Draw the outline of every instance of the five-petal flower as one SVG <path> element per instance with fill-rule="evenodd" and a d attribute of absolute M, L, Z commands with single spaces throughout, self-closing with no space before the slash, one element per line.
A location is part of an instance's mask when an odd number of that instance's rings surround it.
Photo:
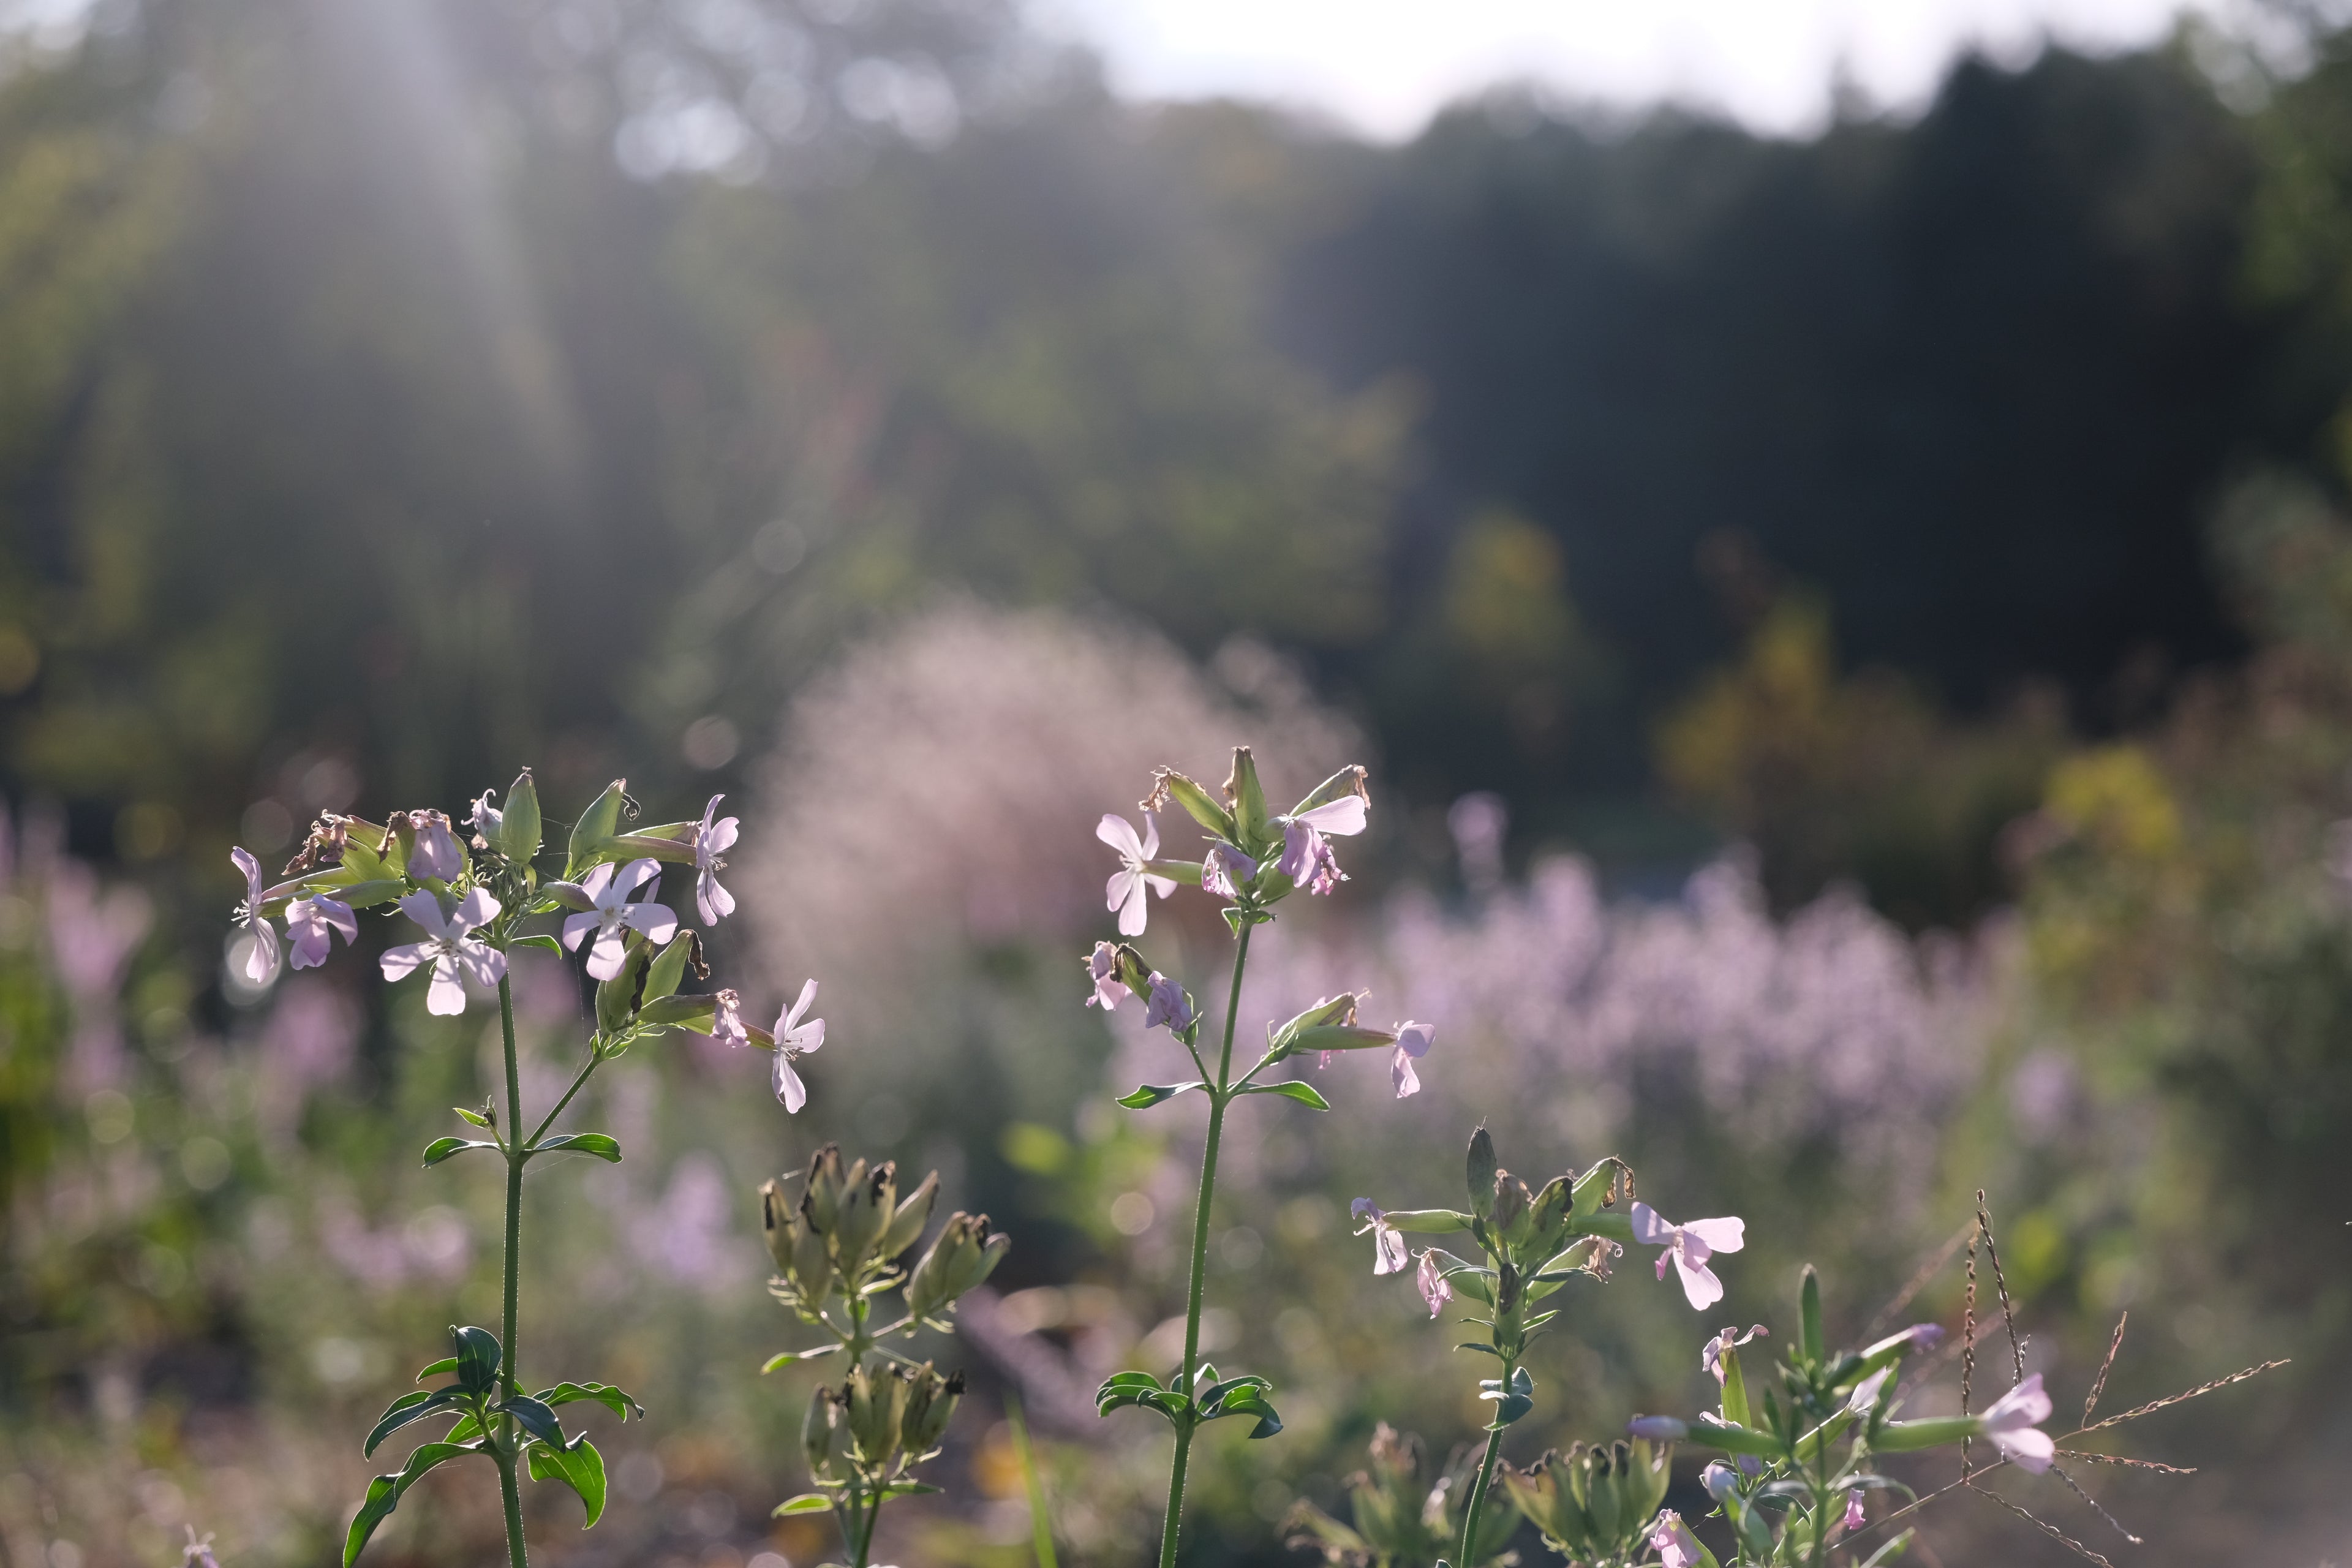
<path fill-rule="evenodd" d="M 1407 1265 L 1410 1252 L 1402 1236 L 1388 1225 L 1385 1212 L 1367 1197 L 1357 1197 L 1351 1204 L 1352 1217 L 1366 1222 L 1357 1229 L 1356 1235 L 1372 1234 L 1375 1241 L 1376 1257 L 1374 1272 L 1376 1276 L 1402 1272 Z"/>
<path fill-rule="evenodd" d="M 823 1018 L 802 1020 L 815 1000 L 818 984 L 813 977 L 806 982 L 796 1001 L 781 1014 L 774 1029 L 773 1084 L 777 1097 L 789 1112 L 795 1113 L 806 1103 L 806 1089 L 793 1065 L 796 1058 L 815 1052 L 824 1043 L 825 1026 Z"/>
<path fill-rule="evenodd" d="M 232 863 L 246 876 L 247 889 L 246 900 L 236 910 L 234 919 L 251 933 L 245 963 L 246 977 L 256 985 L 267 985 L 275 976 L 278 968 L 280 942 L 278 932 L 263 912 L 264 888 L 258 863 L 250 852 L 240 847 L 232 848 Z"/>
<path fill-rule="evenodd" d="M 1150 866 L 1158 852 L 1160 841 L 1154 812 L 1143 812 L 1145 828 L 1140 837 L 1130 822 L 1114 814 L 1106 814 L 1097 825 L 1097 838 L 1118 853 L 1122 864 L 1107 883 L 1107 908 L 1118 912 L 1120 934 L 1132 937 L 1145 932 L 1148 920 L 1147 889 L 1166 899 L 1178 885 L 1174 879 L 1150 871 Z"/>
<path fill-rule="evenodd" d="M 672 910 L 662 903 L 632 901 L 632 894 L 660 871 L 656 860 L 642 858 L 616 869 L 611 863 L 601 863 L 588 871 L 578 886 L 596 908 L 569 916 L 563 922 L 562 939 L 566 947 L 576 951 L 591 931 L 595 938 L 585 966 L 588 975 L 600 981 L 613 979 L 621 970 L 625 954 L 626 930 L 635 928 L 658 947 L 675 937 L 677 921 Z"/>
<path fill-rule="evenodd" d="M 501 905 L 484 889 L 476 887 L 446 914 L 433 891 L 419 889 L 398 901 L 400 909 L 430 934 L 427 941 L 390 949 L 382 955 L 381 970 L 387 982 L 402 979 L 421 967 L 430 966 L 431 977 L 427 994 L 427 1012 L 444 1016 L 463 1014 L 466 999 L 462 976 L 486 986 L 496 984 L 506 973 L 506 956 L 471 933 L 499 916 Z"/>
<path fill-rule="evenodd" d="M 1981 1415 L 1979 1427 L 2005 1458 L 2033 1474 L 2047 1472 L 2054 1459 L 2054 1440 L 2037 1427 L 2053 1414 L 2053 1402 L 2043 1390 L 2042 1373 L 2036 1373 L 2011 1388 Z"/>
<path fill-rule="evenodd" d="M 1440 1315 L 1442 1308 L 1454 1298 L 1454 1290 L 1437 1261 L 1437 1252 L 1434 1247 L 1422 1251 L 1416 1273 L 1416 1285 L 1433 1319 Z"/>
<path fill-rule="evenodd" d="M 1645 1204 L 1635 1202 L 1630 1215 L 1636 1242 L 1665 1248 L 1656 1262 L 1657 1278 L 1664 1279 L 1669 1261 L 1676 1268 L 1691 1307 L 1701 1310 L 1719 1300 L 1725 1292 L 1721 1282 L 1706 1265 L 1713 1253 L 1739 1251 L 1744 1245 L 1744 1221 L 1737 1217 L 1702 1219 L 1677 1225 L 1666 1220 Z"/>
<path fill-rule="evenodd" d="M 1348 878 L 1339 869 L 1326 835 L 1353 836 L 1365 830 L 1369 803 L 1362 795 L 1349 794 L 1303 812 L 1276 819 L 1284 830 L 1285 843 L 1276 867 L 1280 873 L 1312 894 L 1328 894 Z"/>
<path fill-rule="evenodd" d="M 351 906 L 321 893 L 289 902 L 284 913 L 289 940 L 290 967 L 294 969 L 323 965 L 331 948 L 331 934 L 340 931 L 348 945 L 356 940 L 358 925 Z"/>
<path fill-rule="evenodd" d="M 739 833 L 739 819 L 732 816 L 714 820 L 716 810 L 724 796 L 717 794 L 709 799 L 694 843 L 698 907 L 706 925 L 713 925 L 735 910 L 735 898 L 718 882 L 717 872 L 724 867 L 723 852 L 735 843 Z"/>

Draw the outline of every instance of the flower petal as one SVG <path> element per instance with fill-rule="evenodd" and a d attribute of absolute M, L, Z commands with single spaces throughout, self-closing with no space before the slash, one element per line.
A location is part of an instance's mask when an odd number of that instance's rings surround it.
<path fill-rule="evenodd" d="M 507 955 L 478 941 L 462 943 L 457 949 L 457 957 L 465 975 L 486 988 L 496 986 L 506 973 Z"/>
<path fill-rule="evenodd" d="M 488 923 L 501 912 L 501 904 L 486 889 L 477 886 L 470 890 L 459 903 L 452 918 L 453 935 L 478 929 Z"/>
<path fill-rule="evenodd" d="M 773 1084 L 777 1099 L 782 1103 L 789 1113 L 797 1113 L 804 1105 L 807 1098 L 805 1086 L 793 1068 L 789 1054 L 780 1050 L 775 1054 L 773 1065 Z"/>
<path fill-rule="evenodd" d="M 1744 1220 L 1735 1216 L 1685 1221 L 1680 1228 L 1687 1235 L 1697 1237 L 1712 1251 L 1728 1253 L 1740 1251 L 1744 1245 Z"/>
<path fill-rule="evenodd" d="M 231 858 L 233 864 L 245 875 L 247 884 L 247 902 L 249 906 L 258 906 L 262 901 L 263 882 L 257 860 L 248 850 L 240 847 L 232 848 Z"/>
<path fill-rule="evenodd" d="M 666 945 L 675 937 L 678 922 L 674 912 L 668 906 L 658 903 L 639 903 L 625 906 L 625 922 L 644 933 L 656 946 Z"/>
<path fill-rule="evenodd" d="M 1411 1055 L 1401 1044 L 1392 1055 L 1391 1070 L 1396 1099 L 1402 1100 L 1418 1092 L 1421 1086 L 1413 1068 Z"/>
<path fill-rule="evenodd" d="M 1702 1263 L 1693 1263 L 1678 1252 L 1673 1256 L 1686 1296 L 1693 1309 L 1703 1310 L 1723 1299 L 1724 1289 L 1718 1278 Z"/>
<path fill-rule="evenodd" d="M 423 964 L 430 962 L 436 950 L 436 943 L 422 942 L 394 947 L 385 951 L 380 957 L 380 971 L 387 982 L 395 982 L 408 976 Z"/>
<path fill-rule="evenodd" d="M 451 934 L 450 922 L 441 907 L 436 895 L 429 890 L 420 889 L 399 900 L 397 907 L 415 922 L 436 938 L 446 938 Z"/>
<path fill-rule="evenodd" d="M 1145 879 L 1139 874 L 1123 870 L 1114 880 L 1126 882 L 1123 901 L 1116 906 L 1118 910 L 1118 929 L 1122 936 L 1133 937 L 1144 933 L 1148 926 L 1148 899 Z"/>
<path fill-rule="evenodd" d="M 434 966 L 427 994 L 427 1012 L 438 1016 L 458 1016 L 464 1012 L 466 1004 L 465 987 L 457 973 L 457 964 L 450 954 L 445 952 L 438 958 Z"/>
<path fill-rule="evenodd" d="M 1637 1201 L 1631 1206 L 1630 1216 L 1635 1240 L 1643 1245 L 1662 1246 L 1670 1245 L 1674 1239 L 1675 1227 L 1646 1204 Z"/>
<path fill-rule="evenodd" d="M 1368 804 L 1362 796 L 1351 794 L 1297 815 L 1295 820 L 1322 833 L 1347 836 L 1361 833 L 1367 825 Z"/>
<path fill-rule="evenodd" d="M 648 879 L 659 875 L 659 862 L 650 858 L 641 858 L 624 866 L 614 877 L 614 887 L 632 895 Z"/>
<path fill-rule="evenodd" d="M 619 973 L 625 959 L 626 948 L 625 929 L 616 926 L 610 929 L 600 929 L 584 967 L 588 975 L 599 981 L 610 980 Z"/>
<path fill-rule="evenodd" d="M 1112 847 L 1126 859 L 1139 860 L 1148 858 L 1135 829 L 1126 819 L 1113 814 L 1107 814 L 1099 820 L 1096 832 L 1098 840 Z"/>
<path fill-rule="evenodd" d="M 2048 1471 L 2054 1459 L 2054 1441 L 2049 1434 L 2031 1427 L 1990 1434 L 1990 1440 L 2003 1456 L 2030 1473 L 2039 1474 Z"/>
<path fill-rule="evenodd" d="M 247 950 L 246 970 L 247 979 L 257 985 L 267 985 L 276 975 L 279 963 L 279 939 L 277 931 L 267 919 L 257 914 L 250 923 L 251 939 Z"/>

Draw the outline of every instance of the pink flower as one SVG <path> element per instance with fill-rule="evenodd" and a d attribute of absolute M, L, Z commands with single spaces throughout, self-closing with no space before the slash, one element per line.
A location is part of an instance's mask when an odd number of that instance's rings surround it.
<path fill-rule="evenodd" d="M 1428 1307 L 1433 1319 L 1436 1319 L 1444 1306 L 1453 1299 L 1454 1291 L 1436 1260 L 1436 1250 L 1431 1247 L 1421 1254 L 1416 1277 L 1416 1285 Z"/>
<path fill-rule="evenodd" d="M 1888 1365 L 1862 1380 L 1851 1393 L 1847 1404 L 1847 1409 L 1855 1415 L 1867 1417 L 1876 1407 L 1881 1393 L 1894 1373 L 1894 1368 Z"/>
<path fill-rule="evenodd" d="M 824 1022 L 822 1018 L 801 1022 L 815 998 L 818 984 L 813 977 L 806 982 L 796 1001 L 781 1015 L 773 1031 L 775 1045 L 773 1080 L 776 1095 L 790 1113 L 796 1113 L 805 1103 L 807 1090 L 792 1065 L 798 1057 L 815 1052 L 824 1041 Z"/>
<path fill-rule="evenodd" d="M 1149 868 L 1160 847 L 1160 837 L 1154 812 L 1145 811 L 1145 828 L 1141 837 L 1125 818 L 1107 813 L 1097 825 L 1097 837 L 1119 854 L 1122 864 L 1107 883 L 1107 908 L 1118 913 L 1118 930 L 1123 936 L 1135 936 L 1145 932 L 1148 920 L 1147 887 L 1164 900 L 1177 886 L 1175 879 L 1152 872 Z"/>
<path fill-rule="evenodd" d="M 597 907 L 593 910 L 572 914 L 564 921 L 561 934 L 565 947 L 576 951 L 592 930 L 595 936 L 585 967 L 589 976 L 601 981 L 614 978 L 621 970 L 625 954 L 626 929 L 635 929 L 656 945 L 666 944 L 676 935 L 677 919 L 667 906 L 656 902 L 631 902 L 631 895 L 660 871 L 656 860 L 641 858 L 616 870 L 609 861 L 591 868 L 579 883 L 582 890 Z"/>
<path fill-rule="evenodd" d="M 1397 1099 L 1406 1098 L 1419 1091 L 1421 1086 L 1412 1063 L 1425 1055 L 1433 1042 L 1433 1026 L 1407 1021 L 1395 1026 L 1397 1042 L 1391 1059 L 1392 1080 Z"/>
<path fill-rule="evenodd" d="M 1699 1543 L 1675 1511 L 1669 1510 L 1661 1511 L 1652 1528 L 1647 1544 L 1658 1553 L 1662 1568 L 1696 1568 L 1705 1561 Z"/>
<path fill-rule="evenodd" d="M 417 811 L 410 814 L 415 837 L 406 861 L 406 873 L 414 880 L 437 879 L 446 883 L 457 879 L 466 868 L 466 858 L 452 833 L 447 816 L 436 811 Z"/>
<path fill-rule="evenodd" d="M 2053 1403 L 2042 1388 L 2042 1374 L 2037 1373 L 2018 1384 L 1979 1417 L 1979 1428 L 2006 1458 L 2035 1475 L 2047 1471 L 2054 1460 L 2054 1440 L 2036 1426 L 2053 1414 Z"/>
<path fill-rule="evenodd" d="M 1706 1266 L 1713 1253 L 1739 1251 L 1744 1245 L 1744 1221 L 1737 1217 L 1704 1219 L 1675 1226 L 1646 1205 L 1636 1201 L 1630 1215 L 1636 1241 L 1665 1248 L 1656 1262 L 1657 1278 L 1664 1279 L 1670 1260 L 1676 1268 L 1692 1308 L 1703 1310 L 1721 1299 L 1725 1291 L 1718 1278 Z"/>
<path fill-rule="evenodd" d="M 1101 1007 L 1106 1013 L 1114 1010 L 1129 993 L 1118 974 L 1116 946 L 1107 942 L 1097 942 L 1087 962 L 1088 973 L 1093 984 L 1093 993 L 1087 999 L 1086 1005 Z"/>
<path fill-rule="evenodd" d="M 1179 1036 L 1195 1022 L 1197 1016 L 1189 997 L 1180 984 L 1154 971 L 1149 980 L 1150 991 L 1145 1019 L 1146 1028 L 1164 1026 Z"/>
<path fill-rule="evenodd" d="M 1211 848 L 1203 864 L 1202 885 L 1205 889 L 1226 899 L 1238 900 L 1242 889 L 1257 875 L 1258 864 L 1232 846 L 1219 844 Z"/>
<path fill-rule="evenodd" d="M 1401 1235 L 1388 1226 L 1385 1212 L 1368 1198 L 1359 1197 L 1352 1202 L 1351 1212 L 1354 1217 L 1366 1222 L 1354 1234 L 1371 1234 L 1375 1241 L 1376 1258 L 1374 1270 L 1376 1277 L 1402 1271 L 1408 1260 L 1408 1248 Z"/>
<path fill-rule="evenodd" d="M 1329 894 L 1340 881 L 1348 879 L 1339 868 L 1325 835 L 1352 836 L 1365 830 L 1368 805 L 1363 795 L 1350 794 L 1297 815 L 1277 818 L 1285 832 L 1285 845 L 1276 868 L 1295 885 L 1305 888 L 1311 894 Z"/>
<path fill-rule="evenodd" d="M 1725 1353 L 1760 1337 L 1769 1337 L 1769 1331 L 1763 1324 L 1753 1325 L 1745 1334 L 1738 1333 L 1734 1327 L 1725 1327 L 1718 1335 L 1707 1342 L 1702 1352 L 1702 1367 L 1713 1374 L 1720 1386 L 1727 1379 L 1722 1359 Z"/>
<path fill-rule="evenodd" d="M 502 822 L 502 812 L 492 806 L 490 803 L 496 793 L 495 789 L 486 791 L 471 804 L 467 822 L 476 829 L 477 837 L 494 846 L 498 840 Z"/>
<path fill-rule="evenodd" d="M 246 977 L 256 985 L 267 985 L 275 976 L 278 969 L 280 944 L 277 931 L 263 913 L 264 889 L 258 863 L 250 852 L 240 847 L 232 848 L 232 862 L 246 876 L 247 887 L 247 900 L 236 909 L 233 919 L 252 933 L 245 965 Z"/>
<path fill-rule="evenodd" d="M 1864 1493 L 1860 1488 L 1850 1490 L 1842 1523 L 1844 1531 L 1851 1532 L 1864 1528 L 1867 1521 L 1864 1507 Z"/>
<path fill-rule="evenodd" d="M 714 925 L 736 908 L 733 897 L 719 883 L 716 873 L 726 866 L 721 854 L 737 841 L 740 819 L 731 816 L 713 821 L 716 809 L 724 795 L 711 796 L 694 842 L 698 906 L 706 925 Z"/>
<path fill-rule="evenodd" d="M 340 931 L 348 945 L 356 940 L 357 923 L 350 905 L 320 894 L 289 902 L 285 912 L 289 938 L 290 966 L 295 969 L 323 965 L 331 948 L 331 933 Z"/>
<path fill-rule="evenodd" d="M 427 1012 L 440 1016 L 462 1015 L 466 998 L 460 973 L 484 986 L 495 985 L 506 973 L 506 956 L 470 933 L 497 917 L 501 906 L 484 889 L 477 888 L 468 892 L 454 912 L 445 915 L 436 894 L 419 889 L 399 900 L 399 908 L 431 935 L 428 941 L 390 949 L 382 955 L 381 971 L 387 981 L 399 981 L 421 967 L 430 967 L 431 974 L 427 995 Z"/>
<path fill-rule="evenodd" d="M 741 1018 L 740 993 L 730 988 L 721 990 L 715 994 L 711 1037 L 715 1042 L 733 1047 L 742 1047 L 750 1043 L 749 1033 Z"/>

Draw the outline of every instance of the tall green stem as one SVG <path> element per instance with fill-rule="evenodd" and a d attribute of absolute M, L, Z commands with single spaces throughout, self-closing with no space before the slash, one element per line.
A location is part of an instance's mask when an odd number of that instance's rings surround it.
<path fill-rule="evenodd" d="M 1490 1436 L 1465 1518 L 1461 1545 L 1460 1568 L 1475 1568 L 1481 1516 L 1504 1436 L 1504 1428 L 1498 1421 Z M 1506 1359 L 1502 1367 L 1501 1386 L 1507 1395 L 1516 1369 L 1515 1359 Z"/>
<path fill-rule="evenodd" d="M 510 981 L 501 974 L 499 990 L 509 1135 L 502 1310 L 502 1367 L 509 1397 L 520 1393 L 517 1371 L 517 1319 L 520 1226 L 525 1157 L 522 1152 L 519 1068 Z M 510 1568 L 526 1568 L 527 1560 L 518 1487 L 514 1470 L 515 1424 L 510 1416 L 501 1421 L 498 1442 L 507 1450 L 500 1466 Z"/>
<path fill-rule="evenodd" d="M 1205 1258 L 1223 1119 L 1229 1101 L 1229 1078 L 1240 994 L 1253 926 L 1244 922 L 1239 934 L 1216 1077 L 1209 1091 L 1211 1110 L 1197 1204 L 1192 1254 L 1184 1351 L 1179 1389 L 1189 1401 L 1193 1394 L 1204 1284 Z M 1160 1557 L 1160 1568 L 1172 1568 L 1176 1556 L 1189 1451 L 1196 1424 L 1190 1416 L 1178 1426 Z"/>

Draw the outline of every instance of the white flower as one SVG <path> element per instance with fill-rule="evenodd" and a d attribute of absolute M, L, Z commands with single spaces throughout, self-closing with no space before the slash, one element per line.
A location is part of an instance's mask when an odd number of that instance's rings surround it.
<path fill-rule="evenodd" d="M 245 965 L 247 978 L 257 985 L 266 985 L 275 977 L 279 965 L 280 938 L 262 910 L 266 900 L 258 863 L 251 853 L 240 847 L 232 849 L 232 861 L 247 879 L 247 897 L 232 917 L 252 934 Z"/>
<path fill-rule="evenodd" d="M 2042 1374 L 2037 1373 L 2021 1382 L 1984 1412 L 1979 1420 L 1979 1428 L 2004 1458 L 2036 1475 L 2047 1471 L 2054 1460 L 2054 1439 L 2036 1427 L 2053 1414 L 2053 1402 L 2043 1390 Z"/>
<path fill-rule="evenodd" d="M 430 941 L 389 949 L 381 958 L 381 970 L 387 982 L 402 979 L 421 967 L 431 966 L 426 1008 L 434 1015 L 453 1016 L 464 1013 L 466 997 L 461 973 L 485 986 L 495 985 L 506 973 L 506 956 L 470 933 L 497 917 L 501 905 L 485 890 L 476 887 L 459 902 L 455 911 L 445 915 L 436 894 L 421 889 L 399 900 L 400 909 L 430 934 Z"/>
<path fill-rule="evenodd" d="M 792 1065 L 797 1058 L 818 1050 L 824 1040 L 825 1024 L 820 1017 L 802 1022 L 815 998 L 819 984 L 813 977 L 806 982 L 796 1001 L 780 1016 L 774 1029 L 773 1084 L 777 1097 L 789 1112 L 795 1113 L 805 1104 L 807 1089 Z"/>
<path fill-rule="evenodd" d="M 667 943 L 676 935 L 677 919 L 668 907 L 660 903 L 631 901 L 632 896 L 646 881 L 658 875 L 659 864 L 652 858 L 639 858 L 616 870 L 610 862 L 593 867 L 578 885 L 596 908 L 571 915 L 564 921 L 561 936 L 565 946 L 575 951 L 592 930 L 596 937 L 585 966 L 588 975 L 600 981 L 613 979 L 621 970 L 625 954 L 626 929 L 636 929 L 656 946 Z"/>
<path fill-rule="evenodd" d="M 1737 1217 L 1704 1219 L 1675 1226 L 1646 1205 L 1636 1201 L 1630 1213 L 1636 1241 L 1665 1248 L 1656 1262 L 1657 1278 L 1664 1279 L 1670 1260 L 1677 1269 L 1691 1307 L 1702 1310 L 1721 1299 L 1725 1289 L 1706 1264 L 1713 1253 L 1739 1251 L 1744 1245 L 1744 1221 Z"/>
<path fill-rule="evenodd" d="M 1178 886 L 1174 879 L 1149 869 L 1160 846 L 1155 813 L 1145 811 L 1145 830 L 1139 837 L 1132 825 L 1116 814 L 1106 814 L 1097 825 L 1097 837 L 1119 854 L 1122 864 L 1107 883 L 1107 908 L 1118 913 L 1118 930 L 1123 936 L 1143 934 L 1148 922 L 1147 887 L 1164 900 Z"/>
<path fill-rule="evenodd" d="M 724 795 L 711 796 L 695 840 L 695 863 L 697 869 L 697 894 L 698 910 L 707 925 L 714 925 L 723 917 L 732 913 L 736 906 L 732 895 L 719 883 L 716 873 L 727 864 L 720 856 L 737 841 L 740 819 L 731 816 L 714 820 L 716 809 Z"/>
<path fill-rule="evenodd" d="M 1359 1197 L 1352 1202 L 1351 1212 L 1354 1217 L 1366 1222 L 1354 1234 L 1371 1234 L 1375 1240 L 1376 1258 L 1374 1270 L 1376 1277 L 1403 1271 L 1410 1254 L 1402 1237 L 1388 1225 L 1385 1212 L 1368 1198 Z"/>

